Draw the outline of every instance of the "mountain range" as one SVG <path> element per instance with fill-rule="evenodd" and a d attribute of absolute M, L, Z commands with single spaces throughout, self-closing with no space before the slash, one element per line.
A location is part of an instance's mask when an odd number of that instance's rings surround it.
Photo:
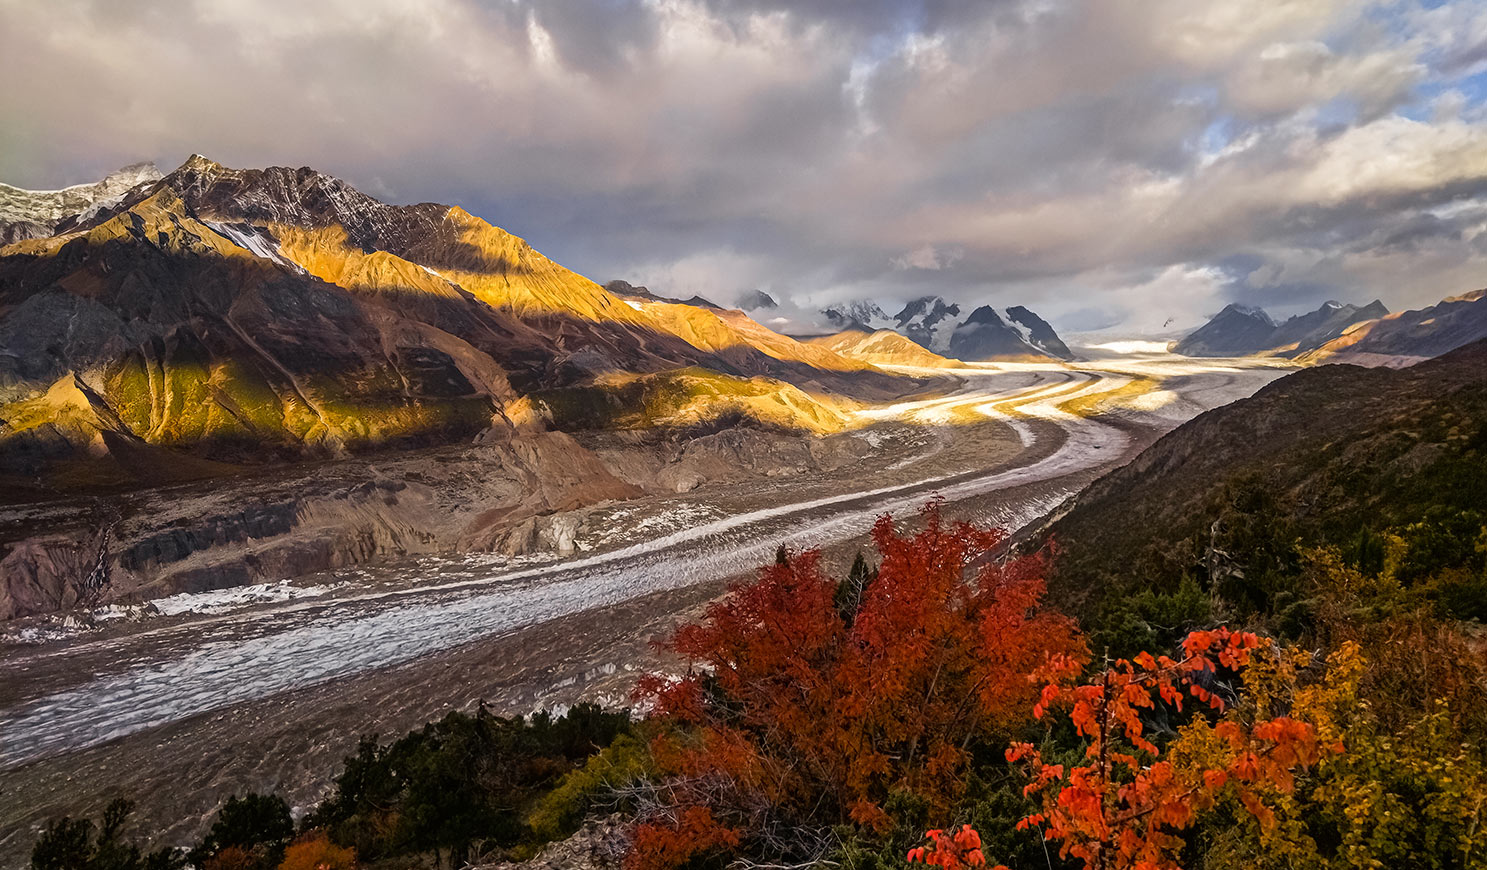
<path fill-rule="evenodd" d="M 1267 354 L 1293 358 L 1317 349 L 1341 335 L 1355 324 L 1385 316 L 1389 311 L 1379 300 L 1364 306 L 1329 301 L 1313 311 L 1276 323 L 1263 309 L 1235 304 L 1228 305 L 1208 322 L 1175 344 L 1174 352 L 1190 356 L 1216 357 Z"/>
<path fill-rule="evenodd" d="M 1302 362 L 1349 362 L 1367 365 L 1385 364 L 1395 366 L 1406 365 L 1443 354 L 1487 336 L 1487 289 L 1446 298 L 1434 306 L 1390 314 L 1355 324 L 1330 341 L 1297 357 Z"/>
<path fill-rule="evenodd" d="M 1074 355 L 1047 322 L 1021 305 L 999 310 L 985 304 L 973 310 L 962 321 L 960 305 L 936 296 L 926 296 L 910 301 L 895 316 L 889 317 L 877 303 L 870 301 L 851 301 L 823 309 L 821 313 L 831 325 L 843 330 L 870 333 L 886 329 L 895 332 L 934 354 L 961 360 L 1029 360 L 1048 359 L 1071 360 Z"/>
<path fill-rule="evenodd" d="M 30 479 L 76 461 L 123 479 L 210 473 L 213 463 L 345 454 L 383 447 L 448 443 L 553 425 L 553 407 L 574 396 L 625 395 L 626 384 L 685 368 L 723 383 L 742 383 L 760 411 L 775 395 L 773 423 L 817 430 L 829 418 L 817 397 L 883 398 L 914 388 L 913 382 L 817 345 L 797 341 L 699 298 L 677 303 L 625 285 L 612 292 L 546 258 L 521 239 L 458 208 L 434 204 L 388 206 L 313 168 L 236 170 L 195 155 L 168 175 L 133 166 L 99 183 L 35 196 L 7 188 L 6 232 L 30 237 L 0 248 L 0 471 Z M 738 408 L 731 388 L 706 391 L 716 402 L 677 401 L 654 418 L 618 412 L 634 425 L 681 422 Z"/>
<path fill-rule="evenodd" d="M 69 608 L 88 596 L 86 581 L 101 564 L 113 594 L 155 596 L 239 586 L 376 560 L 433 552 L 491 551 L 512 555 L 574 546 L 564 513 L 645 493 L 681 493 L 714 478 L 827 465 L 864 443 L 851 437 L 806 452 L 795 435 L 843 430 L 859 403 L 893 400 L 950 384 L 941 377 L 905 377 L 822 345 L 796 340 L 704 299 L 672 300 L 621 282 L 605 288 L 545 257 L 521 239 L 458 208 L 433 203 L 387 205 L 313 168 L 233 169 L 196 155 L 168 174 L 136 166 L 95 185 L 6 196 L 5 227 L 17 240 L 0 251 L 0 620 Z"/>
<path fill-rule="evenodd" d="M 1300 363 L 1347 362 L 1368 365 L 1406 366 L 1433 357 L 1483 338 L 1487 338 L 1487 289 L 1447 298 L 1426 308 L 1390 313 L 1380 300 L 1362 307 L 1332 301 L 1311 312 L 1297 316 L 1278 324 L 1260 309 L 1230 303 L 1211 320 L 1173 345 L 1174 352 L 1191 356 L 1238 356 L 1262 354 L 1290 358 Z"/>

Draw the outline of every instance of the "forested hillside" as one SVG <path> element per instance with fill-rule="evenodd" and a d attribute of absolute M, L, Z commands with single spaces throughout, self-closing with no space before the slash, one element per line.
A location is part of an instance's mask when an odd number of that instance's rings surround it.
<path fill-rule="evenodd" d="M 1327 366 L 1300 371 L 1261 390 L 1254 397 L 1208 412 L 1166 436 L 1131 463 L 1094 483 L 1045 533 L 1060 549 L 1052 583 L 1056 594 L 1087 618 L 1146 589 L 1171 594 L 1191 582 L 1233 616 L 1303 619 L 1305 590 L 1298 585 L 1310 551 L 1334 546 L 1349 565 L 1373 576 L 1392 569 L 1412 592 L 1451 617 L 1487 618 L 1487 586 L 1482 585 L 1482 525 L 1487 516 L 1487 343 L 1481 342 L 1404 370 Z"/>

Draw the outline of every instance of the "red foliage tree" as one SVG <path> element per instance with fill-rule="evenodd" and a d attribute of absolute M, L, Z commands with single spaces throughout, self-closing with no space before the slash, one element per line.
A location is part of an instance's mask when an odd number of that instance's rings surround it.
<path fill-rule="evenodd" d="M 1265 796 L 1294 790 L 1293 770 L 1316 764 L 1323 752 L 1341 752 L 1341 746 L 1320 746 L 1313 725 L 1285 717 L 1244 719 L 1228 716 L 1213 722 L 1201 718 L 1183 731 L 1184 751 L 1179 761 L 1162 758 L 1161 750 L 1147 737 L 1141 716 L 1161 702 L 1180 711 L 1188 695 L 1217 712 L 1226 709 L 1224 699 L 1201 684 L 1223 670 L 1237 674 L 1250 664 L 1251 653 L 1262 643 L 1256 635 L 1220 629 L 1193 633 L 1186 638 L 1180 660 L 1141 653 L 1134 661 L 1118 660 L 1092 683 L 1070 685 L 1082 666 L 1073 661 L 1054 661 L 1043 674 L 1048 680 L 1035 711 L 1040 718 L 1051 705 L 1064 706 L 1078 734 L 1088 741 L 1085 764 L 1065 770 L 1064 765 L 1047 763 L 1030 743 L 1014 744 L 1007 752 L 1008 761 L 1027 763 L 1032 781 L 1024 793 L 1041 796 L 1043 810 L 1022 820 L 1018 827 L 1041 827 L 1046 838 L 1061 841 L 1061 856 L 1079 859 L 1089 870 L 1178 870 L 1176 855 L 1185 843 L 1177 833 L 1187 828 L 1228 789 L 1264 826 L 1275 823 Z"/>
<path fill-rule="evenodd" d="M 980 867 L 986 865 L 979 834 L 969 823 L 953 834 L 947 834 L 939 829 L 929 830 L 925 836 L 930 841 L 928 845 L 914 848 L 907 853 L 908 863 L 922 862 L 928 866 L 936 866 L 954 870 L 960 868 Z M 1007 870 L 1000 865 L 992 870 Z"/>
<path fill-rule="evenodd" d="M 1026 722 L 1039 693 L 1027 676 L 1051 660 L 1082 662 L 1086 649 L 1071 620 L 1041 608 L 1043 561 L 1036 555 L 974 568 L 1003 538 L 1002 532 L 943 522 L 937 501 L 922 510 L 923 531 L 902 536 L 884 516 L 871 532 L 882 563 L 870 582 L 847 588 L 822 573 L 817 552 L 807 552 L 761 569 L 758 581 L 732 590 L 726 599 L 710 607 L 703 622 L 680 629 L 669 646 L 694 664 L 680 681 L 648 676 L 637 692 L 654 703 L 655 715 L 678 725 L 656 740 L 653 751 L 667 777 L 657 820 L 642 825 L 631 866 L 666 867 L 681 863 L 675 839 L 699 837 L 678 825 L 679 807 L 706 807 L 714 824 L 777 854 L 810 852 L 802 833 L 849 821 L 879 831 L 890 823 L 882 803 L 892 789 L 915 792 L 936 808 L 947 808 L 964 788 L 962 774 L 972 741 Z"/>

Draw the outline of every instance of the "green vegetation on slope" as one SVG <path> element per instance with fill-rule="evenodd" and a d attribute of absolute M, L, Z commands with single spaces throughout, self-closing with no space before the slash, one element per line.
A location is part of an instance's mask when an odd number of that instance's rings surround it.
<path fill-rule="evenodd" d="M 1332 548 L 1369 577 L 1390 576 L 1412 598 L 1447 618 L 1487 618 L 1487 555 L 1482 552 L 1487 500 L 1487 345 L 1479 344 L 1407 370 L 1331 366 L 1302 371 L 1274 383 L 1252 398 L 1209 412 L 1172 432 L 1131 463 L 1094 483 L 1046 533 L 1061 549 L 1051 586 L 1086 622 L 1163 624 L 1172 632 L 1182 629 L 1179 612 L 1137 613 L 1187 609 L 1189 624 L 1213 617 L 1263 619 L 1271 629 L 1293 637 L 1304 628 L 1310 608 L 1306 566 L 1317 548 Z"/>

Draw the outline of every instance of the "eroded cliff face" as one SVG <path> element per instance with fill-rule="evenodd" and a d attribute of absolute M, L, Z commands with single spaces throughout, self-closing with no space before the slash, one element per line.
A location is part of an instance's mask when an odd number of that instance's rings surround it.
<path fill-rule="evenodd" d="M 595 456 L 562 433 L 538 433 L 491 440 L 484 444 L 427 451 L 375 461 L 359 459 L 282 469 L 232 481 L 199 482 L 129 494 L 116 499 L 86 498 L 0 508 L 0 522 L 13 536 L 0 561 L 0 620 L 65 610 L 79 603 L 87 576 L 102 559 L 111 577 L 104 601 L 130 601 L 240 586 L 424 554 L 477 550 L 518 555 L 540 549 L 560 550 L 562 513 L 640 494 L 640 488 L 617 477 Z"/>
<path fill-rule="evenodd" d="M 354 458 L 133 492 L 114 498 L 85 497 L 0 507 L 0 525 L 12 539 L 0 555 L 0 621 L 72 610 L 84 602 L 86 580 L 102 563 L 110 580 L 98 603 L 135 603 L 180 593 L 224 589 L 433 554 L 492 553 L 513 557 L 542 553 L 567 556 L 605 527 L 606 513 L 637 497 L 670 495 L 764 478 L 834 472 L 863 458 L 871 448 L 866 440 L 849 435 L 815 437 L 746 426 L 687 436 L 636 432 L 596 433 L 583 443 L 562 432 L 490 434 L 484 443 L 371 458 Z"/>

